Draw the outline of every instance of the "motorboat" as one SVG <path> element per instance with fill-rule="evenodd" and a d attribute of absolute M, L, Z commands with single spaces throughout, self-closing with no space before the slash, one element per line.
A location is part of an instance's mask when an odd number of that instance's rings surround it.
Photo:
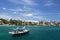
<path fill-rule="evenodd" d="M 28 31 L 30 30 L 26 29 L 25 25 L 24 27 L 20 29 L 18 26 L 16 29 L 13 29 L 15 30 L 8 33 L 14 35 L 19 35 L 24 34 L 30 32 Z"/>

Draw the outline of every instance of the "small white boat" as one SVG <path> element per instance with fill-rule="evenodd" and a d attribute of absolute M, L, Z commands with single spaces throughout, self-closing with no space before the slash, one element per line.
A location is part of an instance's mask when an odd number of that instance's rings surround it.
<path fill-rule="evenodd" d="M 16 35 L 20 34 L 24 34 L 28 32 L 29 32 L 29 30 L 25 28 L 25 26 L 21 29 L 20 30 L 17 26 L 16 30 L 15 28 L 14 31 L 9 32 L 9 34 Z"/>

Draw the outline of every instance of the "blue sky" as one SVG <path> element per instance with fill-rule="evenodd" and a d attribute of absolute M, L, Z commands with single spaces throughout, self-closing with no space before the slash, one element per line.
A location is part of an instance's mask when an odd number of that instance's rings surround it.
<path fill-rule="evenodd" d="M 59 19 L 60 15 L 60 0 L 0 0 L 0 18 L 11 19 L 11 18 L 14 19 L 24 20 L 35 21 L 44 20 L 51 21 L 49 20 L 54 21 L 60 21 L 60 17 Z"/>

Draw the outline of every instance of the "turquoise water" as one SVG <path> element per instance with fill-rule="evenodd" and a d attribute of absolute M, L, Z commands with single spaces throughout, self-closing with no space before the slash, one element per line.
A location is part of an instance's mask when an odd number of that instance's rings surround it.
<path fill-rule="evenodd" d="M 47 26 L 31 26 L 27 28 L 30 30 L 30 32 L 24 35 L 14 36 L 13 36 L 7 32 L 12 31 L 13 28 L 16 28 L 16 26 L 10 26 L 12 27 L 6 26 L 0 26 L 0 40 L 60 40 L 60 27 L 54 26 L 56 27 L 52 26 L 47 27 L 49 26 L 45 27 Z M 20 27 L 22 27 L 21 25 Z"/>

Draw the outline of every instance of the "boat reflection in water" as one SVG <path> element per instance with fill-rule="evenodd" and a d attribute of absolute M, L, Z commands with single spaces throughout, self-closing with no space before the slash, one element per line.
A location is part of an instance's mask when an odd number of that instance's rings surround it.
<path fill-rule="evenodd" d="M 20 30 L 18 26 L 15 30 L 14 28 L 14 31 L 9 32 L 9 34 L 16 35 L 22 35 L 28 33 L 29 32 L 28 28 L 27 30 L 25 26 L 22 28 Z"/>

